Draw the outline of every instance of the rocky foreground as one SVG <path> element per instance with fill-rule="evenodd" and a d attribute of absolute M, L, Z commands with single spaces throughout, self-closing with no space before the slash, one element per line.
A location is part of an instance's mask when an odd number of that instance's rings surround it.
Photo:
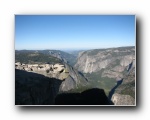
<path fill-rule="evenodd" d="M 57 95 L 59 91 L 60 85 L 62 84 L 62 80 L 61 80 L 54 78 L 50 78 L 43 75 L 32 72 L 28 72 L 24 70 L 15 69 L 15 105 L 53 105 L 55 102 L 55 98 Z"/>
<path fill-rule="evenodd" d="M 32 72 L 28 72 L 24 70 L 15 69 L 15 105 L 113 105 L 113 103 L 109 100 L 105 94 L 104 90 L 100 89 L 89 89 L 84 91 L 80 93 L 72 93 L 60 92 L 61 85 L 62 85 L 64 81 L 58 79 L 46 77 L 47 76 L 42 75 Z M 68 84 L 67 84 L 68 86 L 70 85 Z"/>
<path fill-rule="evenodd" d="M 69 72 L 66 67 L 62 64 L 53 64 L 55 65 L 51 64 L 21 64 L 20 62 L 16 62 L 18 63 L 15 63 L 15 68 L 20 70 L 24 70 L 28 72 L 32 72 L 36 73 L 41 74 L 47 77 L 54 78 L 62 80 L 64 80 L 69 76 Z"/>
<path fill-rule="evenodd" d="M 55 97 L 60 93 L 65 93 L 71 90 L 75 90 L 78 89 L 78 86 L 86 86 L 87 82 L 87 80 L 80 74 L 77 71 L 67 64 L 62 64 L 58 63 L 54 64 L 26 64 L 18 62 L 16 62 L 15 65 L 15 104 L 18 105 L 54 105 L 55 103 Z"/>

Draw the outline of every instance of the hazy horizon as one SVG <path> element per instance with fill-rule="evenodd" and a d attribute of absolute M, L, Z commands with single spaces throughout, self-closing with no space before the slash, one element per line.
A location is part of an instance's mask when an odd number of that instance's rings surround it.
<path fill-rule="evenodd" d="M 136 47 L 134 46 L 119 46 L 121 47 L 116 47 L 102 48 L 93 48 L 81 49 L 83 48 L 79 49 L 14 49 L 17 50 L 54 50 L 67 51 L 75 51 L 82 50 L 86 50 L 99 49 L 105 49 L 114 48 L 127 47 Z"/>
<path fill-rule="evenodd" d="M 69 49 L 67 50 L 73 49 L 77 50 L 84 49 L 99 49 L 116 47 L 129 46 L 135 46 L 135 16 L 133 15 L 16 15 L 15 18 L 15 49 L 22 50 L 22 49 L 35 50 L 53 49 L 60 50 Z"/>

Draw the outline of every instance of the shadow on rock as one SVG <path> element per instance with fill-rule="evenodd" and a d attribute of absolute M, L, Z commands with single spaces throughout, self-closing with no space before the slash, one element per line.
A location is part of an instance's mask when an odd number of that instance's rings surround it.
<path fill-rule="evenodd" d="M 56 97 L 55 101 L 55 105 L 112 105 L 114 104 L 110 101 L 109 100 L 106 95 L 103 89 L 93 88 L 94 89 L 90 89 L 85 91 L 81 93 L 66 93 L 58 94 Z"/>
<path fill-rule="evenodd" d="M 122 84 L 123 80 L 122 78 L 121 80 L 117 81 L 117 84 L 113 87 L 109 93 L 109 96 L 108 97 L 110 101 L 112 97 L 115 92 L 116 89 Z"/>
<path fill-rule="evenodd" d="M 28 72 L 21 70 L 17 70 L 16 68 L 15 73 L 15 105 L 53 105 L 54 103 L 55 98 L 58 92 L 59 92 L 59 88 L 62 82 L 61 80 L 53 78 L 46 77 L 43 75 L 38 74 L 36 73 Z"/>
<path fill-rule="evenodd" d="M 43 75 L 35 73 L 23 71 L 24 70 L 17 70 L 16 68 L 15 73 L 15 105 L 113 105 L 113 104 L 107 97 L 103 89 L 94 88 L 92 89 L 87 90 L 81 93 L 64 93 L 58 94 L 60 87 L 61 83 L 62 85 L 62 80 L 57 79 L 53 78 L 46 77 Z"/>

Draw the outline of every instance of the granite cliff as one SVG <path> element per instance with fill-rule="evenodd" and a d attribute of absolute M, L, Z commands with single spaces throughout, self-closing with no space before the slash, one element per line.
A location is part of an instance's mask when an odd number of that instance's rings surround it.
<path fill-rule="evenodd" d="M 135 47 L 122 47 L 118 48 L 100 49 L 83 51 L 79 52 L 76 64 L 75 63 L 77 54 L 73 55 L 73 51 L 71 56 L 70 54 L 55 50 L 32 50 L 30 51 L 26 50 L 20 51 L 16 51 L 15 57 L 15 70 L 16 68 L 15 77 L 15 99 L 16 105 L 52 105 L 56 104 L 61 105 L 66 104 L 70 105 L 71 104 L 88 105 L 92 104 L 103 105 L 135 105 Z"/>
<path fill-rule="evenodd" d="M 55 102 L 55 98 L 57 95 L 59 91 L 59 88 L 63 81 L 55 78 L 50 78 L 43 75 L 32 72 L 28 72 L 24 70 L 15 69 L 15 105 L 53 105 Z"/>
<path fill-rule="evenodd" d="M 135 55 L 135 47 L 121 47 L 117 48 L 99 49 L 84 51 L 80 52 L 77 59 L 77 62 L 74 67 L 79 71 L 83 73 L 89 81 L 89 83 L 93 86 L 104 89 L 107 95 L 113 101 L 115 105 L 134 105 L 135 103 Z M 121 86 L 120 84 L 118 84 L 118 81 L 121 81 L 122 80 Z M 113 90 L 113 94 L 112 96 L 112 92 Z"/>
<path fill-rule="evenodd" d="M 112 95 L 111 99 L 114 104 L 117 105 L 135 105 L 135 97 L 136 99 L 135 90 L 135 84 L 136 86 L 135 77 L 135 64 L 133 63 L 132 62 L 128 70 L 128 71 L 125 75 L 123 79 L 121 84 L 113 91 L 110 92 L 115 92 Z"/>
<path fill-rule="evenodd" d="M 67 92 L 71 90 L 76 90 L 80 86 L 84 86 L 89 83 L 88 82 L 86 78 L 76 70 L 68 64 L 54 56 L 48 55 L 41 53 L 33 52 L 29 51 L 21 52 L 17 51 L 15 62 L 16 60 L 15 67 L 15 104 L 18 105 L 53 105 L 55 102 L 55 97 L 60 93 Z"/>

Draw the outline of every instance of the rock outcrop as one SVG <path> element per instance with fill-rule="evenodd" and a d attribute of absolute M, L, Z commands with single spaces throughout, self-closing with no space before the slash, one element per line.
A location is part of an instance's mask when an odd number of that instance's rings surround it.
<path fill-rule="evenodd" d="M 32 72 L 28 72 L 24 70 L 15 69 L 15 105 L 54 105 L 55 101 L 55 98 L 59 91 L 59 88 L 62 83 L 62 80 L 57 79 L 53 78 L 50 78 L 43 75 Z"/>
<path fill-rule="evenodd" d="M 58 64 L 53 64 L 55 65 L 49 64 L 21 64 L 20 62 L 16 62 L 18 63 L 15 63 L 15 68 L 20 70 L 24 70 L 30 72 L 32 72 L 44 75 L 51 78 L 55 78 L 57 79 L 64 80 L 69 76 L 69 72 L 65 67 L 64 65 Z"/>
<path fill-rule="evenodd" d="M 46 64 L 26 64 L 16 63 L 15 66 L 16 67 L 15 74 L 15 104 L 18 105 L 54 105 L 55 98 L 58 93 L 68 92 L 69 91 L 73 89 L 77 89 L 77 88 L 81 83 L 81 85 L 85 85 L 88 83 L 86 79 L 70 66 L 66 64 L 65 65 L 61 64 L 56 64 L 52 65 Z"/>
<path fill-rule="evenodd" d="M 57 63 L 53 65 L 54 64 L 23 64 L 19 62 L 15 63 L 15 68 L 19 70 L 25 70 L 23 71 L 31 72 L 43 75 L 50 78 L 54 78 L 56 79 L 63 80 L 62 84 L 61 84 L 59 89 L 60 89 L 61 92 L 68 91 L 74 89 L 75 89 L 79 86 L 84 86 L 89 83 L 88 82 L 87 80 L 83 75 L 79 74 L 79 72 L 72 67 L 66 63 L 62 64 Z"/>
<path fill-rule="evenodd" d="M 50 78 L 55 78 L 63 81 L 60 87 L 60 91 L 66 91 L 70 90 L 75 89 L 79 86 L 86 85 L 87 84 L 87 80 L 85 77 L 72 67 L 69 65 L 72 64 L 76 61 L 76 59 L 73 55 L 57 50 L 23 50 L 17 51 L 16 49 L 15 54 L 15 63 L 16 61 L 15 68 L 17 69 L 35 73 L 43 75 Z M 82 82 L 82 85 L 81 84 Z"/>
<path fill-rule="evenodd" d="M 129 95 L 123 95 L 115 93 L 112 97 L 112 99 L 111 99 L 115 106 L 116 105 L 135 105 L 135 99 Z"/>

